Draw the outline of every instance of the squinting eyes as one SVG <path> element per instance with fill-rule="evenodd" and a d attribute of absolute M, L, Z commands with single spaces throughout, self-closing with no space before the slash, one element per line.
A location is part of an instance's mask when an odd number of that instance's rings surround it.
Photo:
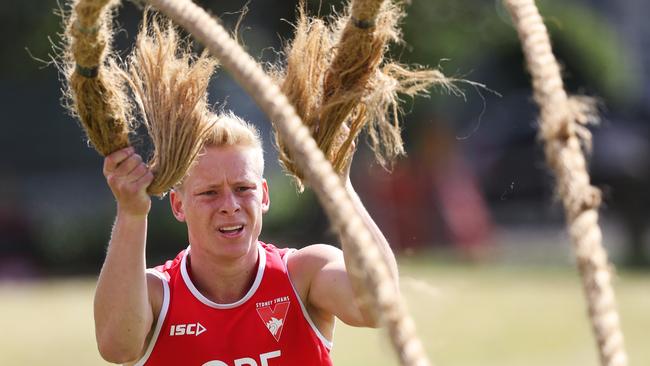
<path fill-rule="evenodd" d="M 237 190 L 235 191 L 241 193 L 253 190 L 257 187 L 240 186 L 242 187 L 238 187 L 234 190 Z M 210 191 L 206 191 L 198 193 L 198 195 L 200 195 L 209 196 L 218 194 L 218 192 L 214 190 L 208 190 Z"/>

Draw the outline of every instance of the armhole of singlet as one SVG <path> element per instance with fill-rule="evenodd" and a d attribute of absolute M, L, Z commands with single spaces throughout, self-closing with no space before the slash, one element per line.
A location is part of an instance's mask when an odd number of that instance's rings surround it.
<path fill-rule="evenodd" d="M 289 274 L 288 265 L 288 259 L 291 254 L 297 250 L 295 249 L 290 249 L 284 256 L 283 261 L 287 274 L 287 276 L 301 308 L 303 315 L 314 332 L 319 339 L 325 346 L 329 350 L 331 351 L 333 347 L 333 342 L 325 337 L 316 326 L 312 320 L 301 299 L 300 295 L 294 285 Z M 334 334 L 336 323 L 336 316 L 334 319 L 334 328 L 332 334 Z"/>
<path fill-rule="evenodd" d="M 170 294 L 169 285 L 167 280 L 162 273 L 156 270 L 152 269 L 147 269 L 146 272 L 148 274 L 152 274 L 159 278 L 162 282 L 163 286 L 163 300 L 159 315 L 158 316 L 154 332 L 149 342 L 148 346 L 144 355 L 132 366 L 143 366 L 146 362 L 151 354 L 155 345 L 163 324 L 169 307 L 170 299 Z"/>

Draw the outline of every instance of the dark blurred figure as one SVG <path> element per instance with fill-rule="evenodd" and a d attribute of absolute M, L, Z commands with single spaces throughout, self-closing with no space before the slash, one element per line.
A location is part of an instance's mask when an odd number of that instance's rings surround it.
<path fill-rule="evenodd" d="M 11 177 L 4 176 L 0 181 L 0 280 L 30 279 L 37 275 L 36 257 L 38 257 L 36 241 L 33 233 L 31 221 L 27 215 L 15 180 Z"/>
<path fill-rule="evenodd" d="M 614 120 L 599 128 L 594 131 L 594 150 L 592 167 L 595 184 L 604 189 L 606 209 L 620 216 L 624 226 L 626 249 L 623 257 L 625 264 L 633 266 L 650 266 L 650 257 L 647 247 L 647 234 L 650 221 L 650 128 L 648 124 L 650 116 L 644 116 L 635 121 Z"/>

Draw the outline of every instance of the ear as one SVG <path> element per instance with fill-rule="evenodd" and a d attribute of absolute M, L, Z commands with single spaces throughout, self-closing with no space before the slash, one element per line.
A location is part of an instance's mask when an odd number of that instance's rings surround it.
<path fill-rule="evenodd" d="M 181 222 L 185 222 L 185 216 L 183 208 L 183 200 L 182 193 L 176 190 L 171 190 L 169 197 L 170 197 L 170 202 L 172 211 L 174 216 L 177 220 Z"/>
<path fill-rule="evenodd" d="M 270 199 L 268 187 L 268 183 L 267 183 L 266 179 L 262 179 L 262 190 L 263 194 L 262 199 L 262 212 L 264 213 L 268 212 L 268 211 L 270 207 Z"/>

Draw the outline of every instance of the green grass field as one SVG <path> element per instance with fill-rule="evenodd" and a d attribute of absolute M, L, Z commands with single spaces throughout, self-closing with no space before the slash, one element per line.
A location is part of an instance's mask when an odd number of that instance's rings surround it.
<path fill-rule="evenodd" d="M 594 344 L 586 318 L 580 284 L 573 268 L 556 266 L 552 269 L 539 267 L 467 266 L 420 262 L 401 263 L 402 290 L 434 365 L 449 366 L 471 365 L 476 366 L 523 366 L 598 365 Z M 33 284 L 0 284 L 0 365 L 104 365 L 95 348 L 92 319 L 92 305 L 93 279 L 44 282 Z M 650 365 L 650 274 L 622 272 L 617 275 L 615 283 L 631 365 Z M 381 331 L 351 328 L 339 323 L 336 330 L 333 358 L 337 366 L 366 365 L 397 365 L 389 343 Z"/>

